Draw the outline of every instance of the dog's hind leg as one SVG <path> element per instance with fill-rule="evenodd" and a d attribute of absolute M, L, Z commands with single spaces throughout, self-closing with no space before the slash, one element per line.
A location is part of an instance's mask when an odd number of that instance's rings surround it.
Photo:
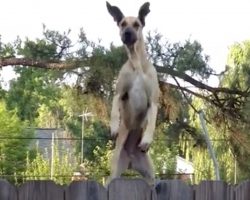
<path fill-rule="evenodd" d="M 150 157 L 148 153 L 146 153 L 142 152 L 138 149 L 134 155 L 134 156 L 131 161 L 131 168 L 137 171 L 144 177 L 146 181 L 149 185 L 153 185 L 155 180 L 154 173 L 153 164 Z"/>

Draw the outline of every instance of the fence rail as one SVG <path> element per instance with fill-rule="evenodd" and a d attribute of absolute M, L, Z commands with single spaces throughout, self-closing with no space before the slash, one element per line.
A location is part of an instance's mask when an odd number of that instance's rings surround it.
<path fill-rule="evenodd" d="M 157 183 L 155 187 L 150 187 L 147 183 L 140 179 L 115 179 L 106 190 L 101 184 L 94 181 L 79 181 L 73 182 L 68 186 L 63 186 L 55 184 L 53 181 L 29 181 L 18 187 L 16 187 L 10 184 L 5 180 L 0 180 L 0 200 L 250 200 L 250 181 L 245 181 L 238 185 L 230 185 L 222 181 L 204 181 L 197 185 L 190 186 L 179 180 L 164 180 Z"/>

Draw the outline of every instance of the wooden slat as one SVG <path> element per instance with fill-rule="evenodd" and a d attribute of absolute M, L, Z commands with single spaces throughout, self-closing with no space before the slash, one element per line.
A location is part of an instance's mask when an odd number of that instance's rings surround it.
<path fill-rule="evenodd" d="M 98 183 L 94 181 L 74 181 L 76 182 L 72 182 L 66 189 L 65 196 L 65 200 L 107 200 L 107 192 L 105 188 L 101 185 Z"/>
<path fill-rule="evenodd" d="M 231 187 L 226 184 L 225 182 L 221 181 L 204 181 L 197 185 L 195 192 L 195 199 L 198 200 L 233 200 L 233 193 Z"/>
<path fill-rule="evenodd" d="M 227 191 L 228 197 L 227 196 L 228 200 L 235 200 L 235 189 L 234 185 L 228 185 L 228 187 Z"/>
<path fill-rule="evenodd" d="M 114 179 L 110 184 L 108 188 L 108 199 L 111 200 L 151 200 L 152 193 L 152 189 L 144 180 L 140 179 L 124 179 L 120 178 L 118 179 Z"/>
<path fill-rule="evenodd" d="M 25 183 L 18 188 L 18 200 L 64 200 L 64 190 L 62 186 L 57 185 L 52 181 L 29 181 Z"/>
<path fill-rule="evenodd" d="M 0 179 L 0 200 L 17 200 L 17 191 L 15 187 L 10 184 L 10 183 L 5 180 Z"/>
<path fill-rule="evenodd" d="M 193 191 L 192 187 L 189 186 L 184 183 L 183 181 L 179 180 L 163 180 L 165 181 L 160 181 L 156 186 L 157 200 L 193 200 Z"/>
<path fill-rule="evenodd" d="M 250 198 L 250 181 L 247 181 L 243 182 L 236 187 L 235 190 L 235 200 L 249 200 Z"/>

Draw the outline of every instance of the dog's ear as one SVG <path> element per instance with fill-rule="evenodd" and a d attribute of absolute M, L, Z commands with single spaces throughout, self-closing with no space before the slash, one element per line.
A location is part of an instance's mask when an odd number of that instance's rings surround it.
<path fill-rule="evenodd" d="M 106 4 L 108 11 L 111 15 L 112 16 L 113 16 L 115 22 L 116 20 L 117 24 L 118 25 L 120 21 L 124 18 L 124 16 L 120 9 L 116 6 L 114 6 L 110 5 L 107 1 Z"/>
<path fill-rule="evenodd" d="M 151 5 L 149 4 L 151 3 L 147 2 L 145 3 L 141 6 L 139 10 L 138 17 L 141 22 L 144 27 L 145 25 L 145 18 L 150 11 L 149 6 Z"/>

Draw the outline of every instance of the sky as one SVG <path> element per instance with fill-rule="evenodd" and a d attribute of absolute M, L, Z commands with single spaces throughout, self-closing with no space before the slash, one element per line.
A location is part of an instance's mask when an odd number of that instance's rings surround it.
<path fill-rule="evenodd" d="M 183 42 L 187 39 L 198 40 L 204 49 L 204 53 L 210 56 L 210 66 L 218 72 L 222 71 L 225 65 L 229 47 L 236 42 L 240 42 L 250 38 L 250 29 L 249 25 L 250 15 L 250 0 L 189 0 L 148 0 L 150 3 L 150 12 L 146 19 L 146 25 L 144 29 L 144 33 L 156 30 L 171 42 Z M 11 0 L 1 1 L 0 22 L 0 34 L 3 42 L 13 42 L 18 35 L 23 39 L 26 37 L 33 39 L 42 37 L 42 23 L 49 29 L 61 31 L 72 30 L 70 36 L 76 40 L 81 26 L 86 33 L 88 39 L 96 41 L 101 38 L 103 45 L 108 45 L 112 42 L 117 45 L 121 45 L 117 27 L 112 18 L 107 11 L 105 0 Z M 125 16 L 137 16 L 138 9 L 146 0 L 108 0 L 113 5 L 117 5 L 121 9 Z M 8 68 L 4 68 L 2 74 L 5 80 L 13 79 L 13 72 Z"/>

